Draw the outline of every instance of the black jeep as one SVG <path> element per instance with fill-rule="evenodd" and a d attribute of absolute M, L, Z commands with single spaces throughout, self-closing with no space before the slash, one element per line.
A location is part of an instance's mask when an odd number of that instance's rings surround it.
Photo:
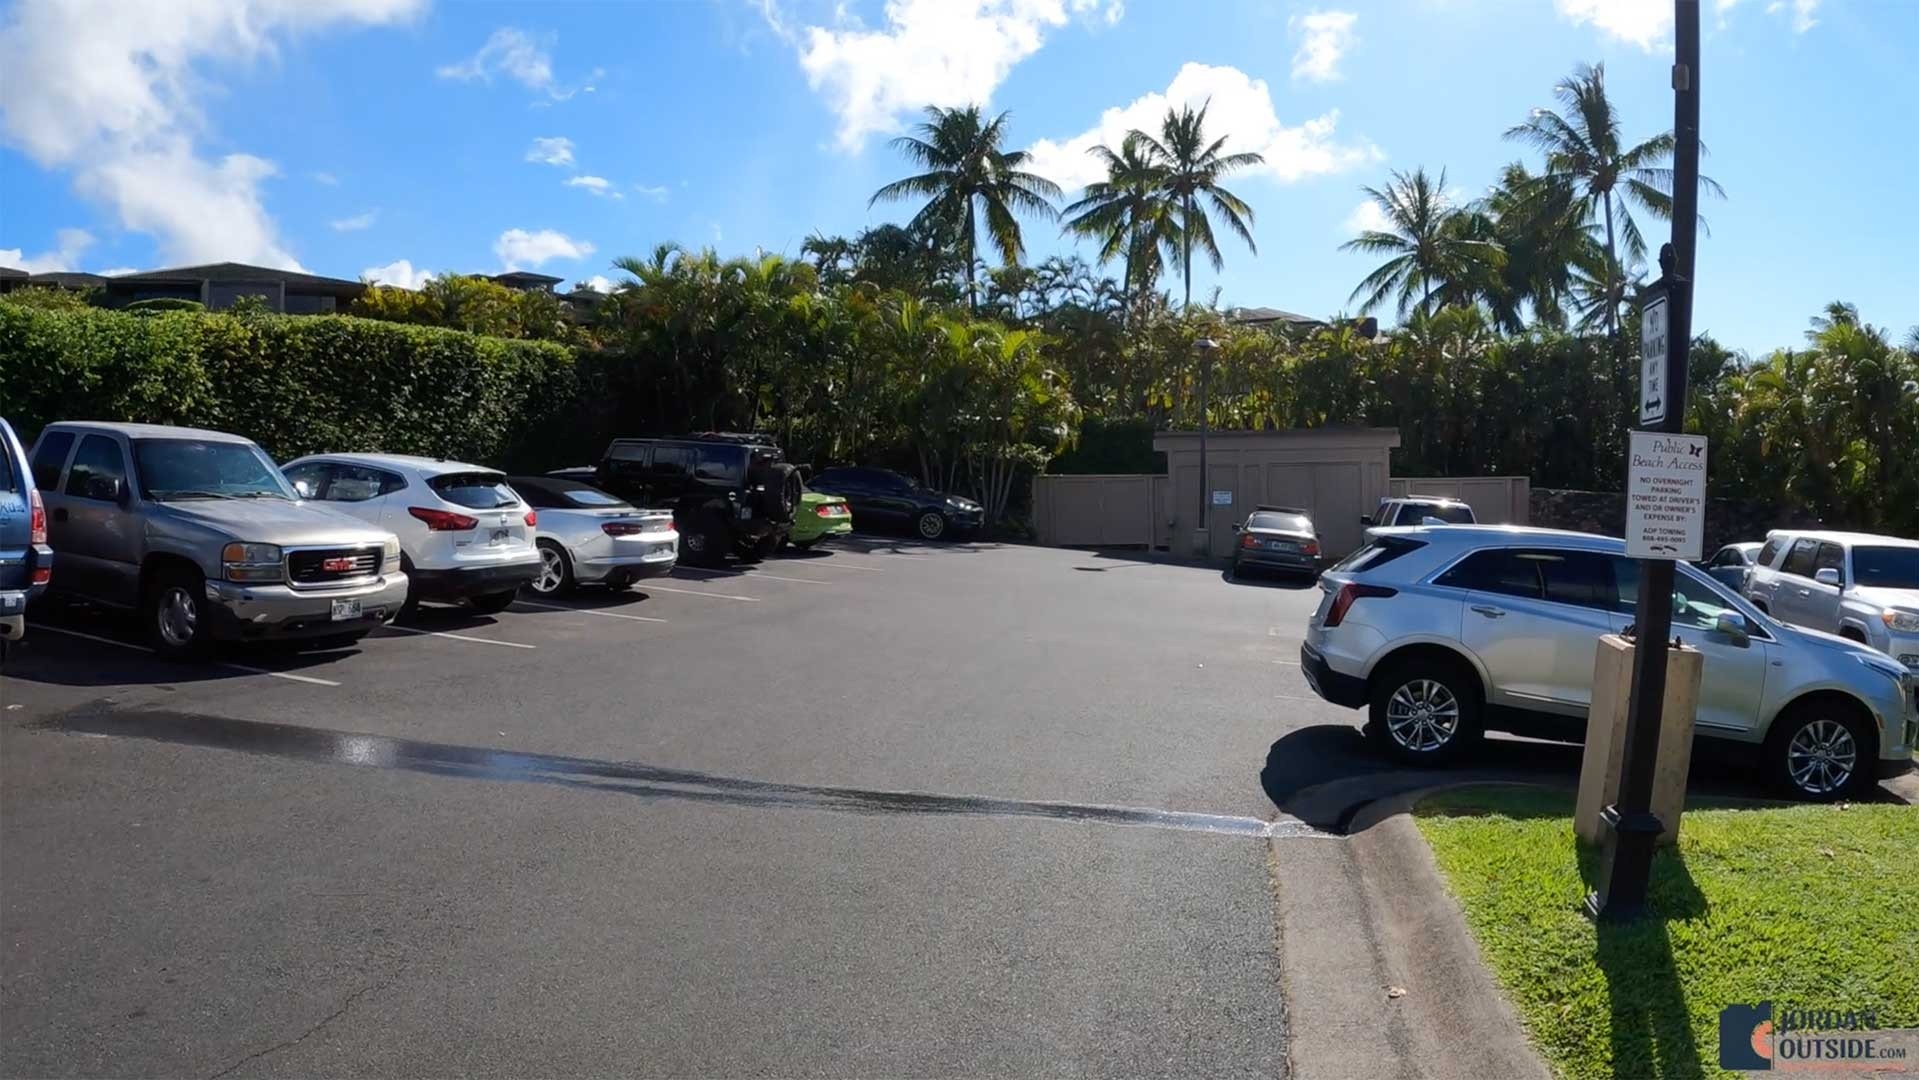
<path fill-rule="evenodd" d="M 730 550 L 745 558 L 761 558 L 778 550 L 788 535 L 802 488 L 797 469 L 785 462 L 782 450 L 766 435 L 728 433 L 703 433 L 677 437 L 615 439 L 594 472 L 593 484 L 638 506 L 673 509 L 680 536 L 682 558 L 691 564 L 717 565 Z"/>

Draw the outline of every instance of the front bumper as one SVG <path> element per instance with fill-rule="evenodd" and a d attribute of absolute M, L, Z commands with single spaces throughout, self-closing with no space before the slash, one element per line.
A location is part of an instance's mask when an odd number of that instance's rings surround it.
<path fill-rule="evenodd" d="M 252 585 L 213 580 L 206 581 L 206 595 L 214 636 L 228 640 L 259 640 L 316 637 L 363 632 L 376 628 L 398 612 L 408 593 L 408 576 L 395 572 L 363 584 L 331 588 L 295 589 L 285 585 Z M 332 615 L 334 600 L 359 600 L 362 615 L 355 619 L 333 620 Z"/>
<path fill-rule="evenodd" d="M 534 580 L 541 571 L 542 563 L 536 557 L 530 561 L 444 569 L 425 569 L 416 567 L 410 572 L 416 594 L 422 599 L 450 601 L 481 595 L 515 590 Z"/>
<path fill-rule="evenodd" d="M 1358 708 L 1367 705 L 1367 687 L 1364 679 L 1340 673 L 1334 670 L 1323 656 L 1309 644 L 1302 644 L 1300 650 L 1300 666 L 1304 676 L 1314 691 L 1330 703 L 1349 708 Z"/>

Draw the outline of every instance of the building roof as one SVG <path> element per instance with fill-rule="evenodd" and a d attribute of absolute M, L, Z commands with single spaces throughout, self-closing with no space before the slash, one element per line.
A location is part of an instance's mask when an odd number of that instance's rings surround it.
<path fill-rule="evenodd" d="M 79 272 L 50 272 L 30 275 L 28 281 L 33 284 L 40 284 L 72 288 L 85 288 L 105 285 L 110 279 L 101 275 Z"/>
<path fill-rule="evenodd" d="M 564 278 L 526 271 L 511 271 L 493 276 L 488 279 L 500 284 L 515 287 L 550 287 L 558 284 Z"/>
<path fill-rule="evenodd" d="M 27 279 L 31 276 L 26 271 L 10 267 L 0 266 L 0 279 L 16 280 Z"/>
<path fill-rule="evenodd" d="M 301 291 L 323 293 L 346 297 L 357 297 L 365 291 L 366 285 L 361 282 L 231 262 L 168 268 L 120 275 L 108 280 L 116 283 L 139 283 L 144 284 L 218 282 L 249 283 L 276 282 Z"/>
<path fill-rule="evenodd" d="M 1229 321 L 1244 325 L 1258 325 L 1278 322 L 1309 326 L 1319 326 L 1326 325 L 1325 320 L 1268 307 L 1244 307 L 1227 309 L 1226 316 Z"/>

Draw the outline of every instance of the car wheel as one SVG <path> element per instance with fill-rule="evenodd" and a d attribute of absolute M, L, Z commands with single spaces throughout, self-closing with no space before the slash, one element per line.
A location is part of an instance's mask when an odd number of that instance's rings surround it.
<path fill-rule="evenodd" d="M 1396 663 L 1373 677 L 1369 732 L 1387 753 L 1406 764 L 1423 767 L 1449 763 L 1478 733 L 1480 695 L 1477 679 L 1461 664 L 1423 657 Z"/>
<path fill-rule="evenodd" d="M 929 510 L 920 514 L 915 521 L 915 530 L 920 537 L 927 540 L 940 540 L 946 535 L 949 526 L 945 515 L 936 510 Z"/>
<path fill-rule="evenodd" d="M 695 566 L 713 566 L 723 563 L 726 551 L 732 546 L 730 532 L 722 521 L 716 515 L 708 513 L 700 516 L 692 529 L 682 532 L 681 537 L 682 554 L 686 562 Z"/>
<path fill-rule="evenodd" d="M 576 584 L 568 556 L 557 542 L 542 539 L 536 543 L 541 560 L 540 573 L 528 585 L 530 590 L 541 596 L 555 596 L 573 591 Z"/>
<path fill-rule="evenodd" d="M 414 579 L 415 569 L 409 558 L 402 553 L 401 569 L 408 579 L 406 594 L 401 604 L 390 620 L 394 623 L 410 623 L 417 615 L 419 606 L 418 587 Z"/>
<path fill-rule="evenodd" d="M 1798 800 L 1828 802 L 1851 797 L 1871 782 L 1873 742 L 1867 728 L 1853 710 L 1837 702 L 1815 701 L 1793 707 L 1777 721 L 1765 745 L 1776 785 Z"/>
<path fill-rule="evenodd" d="M 476 610 L 485 614 L 497 614 L 507 609 L 517 598 L 518 590 L 482 594 L 469 598 L 470 605 Z"/>
<path fill-rule="evenodd" d="M 785 541 L 785 537 L 777 532 L 761 538 L 753 543 L 751 547 L 751 552 L 755 557 L 763 559 L 776 554 Z"/>
<path fill-rule="evenodd" d="M 171 660 L 201 660 L 210 652 L 212 634 L 209 623 L 204 581 L 198 571 L 181 568 L 162 571 L 149 586 L 142 608 L 149 638 L 156 653 Z"/>
<path fill-rule="evenodd" d="M 796 549 L 804 551 L 812 549 L 820 542 L 819 538 L 812 538 L 814 539 L 790 541 L 791 545 Z"/>

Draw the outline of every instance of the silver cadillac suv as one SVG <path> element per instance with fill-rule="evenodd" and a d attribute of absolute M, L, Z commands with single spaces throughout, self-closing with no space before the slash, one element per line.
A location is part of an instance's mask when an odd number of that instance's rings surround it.
<path fill-rule="evenodd" d="M 1625 557 L 1623 541 L 1591 535 L 1505 526 L 1390 528 L 1321 577 L 1322 596 L 1301 649 L 1301 668 L 1318 695 L 1338 705 L 1369 709 L 1369 734 L 1388 752 L 1409 764 L 1432 765 L 1453 757 L 1487 729 L 1575 741 L 1583 738 L 1598 636 L 1623 630 L 1634 621 L 1639 563 Z M 1777 622 L 1689 565 L 1678 564 L 1673 599 L 1673 633 L 1706 657 L 1695 734 L 1757 752 L 1770 778 L 1795 797 L 1820 801 L 1846 797 L 1911 760 L 1919 723 L 1912 673 L 1863 644 Z"/>

